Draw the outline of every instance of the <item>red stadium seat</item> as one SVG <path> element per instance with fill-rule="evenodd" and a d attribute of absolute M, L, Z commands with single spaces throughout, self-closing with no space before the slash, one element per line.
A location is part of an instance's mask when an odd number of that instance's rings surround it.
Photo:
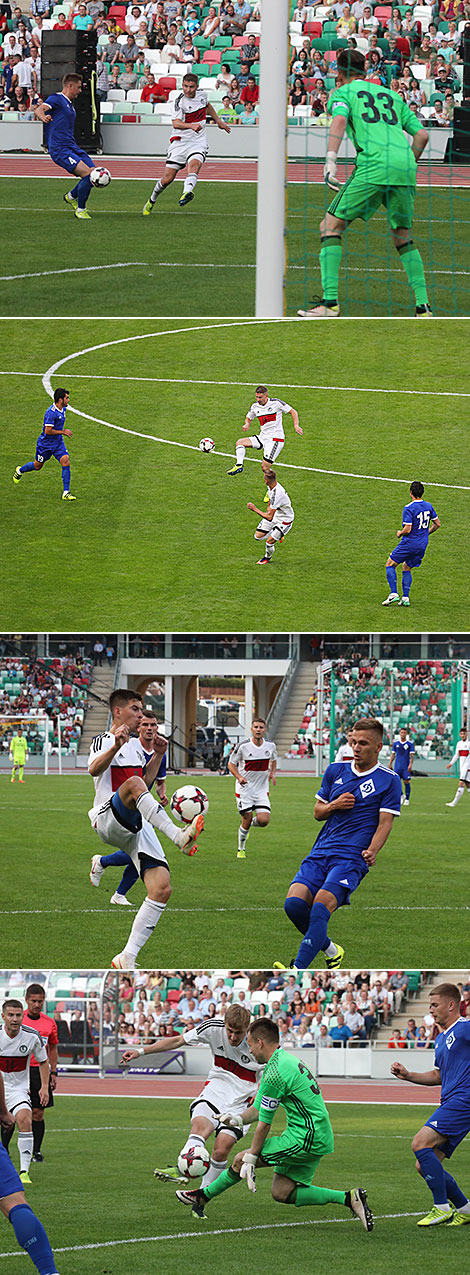
<path fill-rule="evenodd" d="M 376 17 L 382 25 L 388 22 L 392 15 L 392 6 L 382 6 L 378 5 L 374 10 L 374 17 Z"/>
<path fill-rule="evenodd" d="M 323 23 L 319 22 L 312 21 L 304 23 L 303 30 L 303 34 L 318 38 L 322 36 L 322 24 Z"/>
<path fill-rule="evenodd" d="M 176 78 L 173 76 L 164 76 L 159 78 L 157 87 L 159 91 L 163 96 L 163 101 L 168 101 L 169 95 L 172 90 L 176 89 L 177 85 Z"/>
<path fill-rule="evenodd" d="M 122 123 L 135 123 L 140 121 L 140 116 L 135 115 L 123 114 L 120 118 Z"/>
<path fill-rule="evenodd" d="M 213 50 L 205 50 L 202 60 L 202 64 L 208 64 L 221 63 L 222 59 L 222 50 L 211 49 Z"/>
<path fill-rule="evenodd" d="M 404 37 L 397 37 L 397 46 L 401 53 L 408 59 L 410 58 L 410 45 L 408 39 Z"/>
<path fill-rule="evenodd" d="M 167 993 L 167 1001 L 173 1004 L 177 1004 L 180 997 L 181 993 L 180 989 L 170 989 Z"/>

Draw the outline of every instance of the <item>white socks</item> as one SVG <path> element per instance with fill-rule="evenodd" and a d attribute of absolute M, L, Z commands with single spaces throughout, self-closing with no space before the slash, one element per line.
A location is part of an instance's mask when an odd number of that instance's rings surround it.
<path fill-rule="evenodd" d="M 17 1139 L 18 1149 L 20 1160 L 20 1172 L 28 1172 L 30 1165 L 33 1152 L 33 1133 L 23 1133 L 19 1132 Z"/>
<path fill-rule="evenodd" d="M 244 849 L 245 845 L 248 835 L 249 830 L 245 830 L 240 826 L 238 833 L 238 849 L 240 850 Z"/>
<path fill-rule="evenodd" d="M 152 191 L 150 198 L 150 202 L 154 203 L 158 197 L 162 192 L 164 188 L 159 178 Z"/>
<path fill-rule="evenodd" d="M 193 192 L 197 183 L 198 179 L 198 175 L 194 173 L 192 174 L 188 174 L 184 182 L 183 193 Z"/>
<path fill-rule="evenodd" d="M 245 456 L 245 447 L 242 445 L 236 447 L 236 458 L 237 464 L 243 465 Z"/>
<path fill-rule="evenodd" d="M 186 1141 L 179 1154 L 183 1155 L 185 1151 L 192 1147 L 197 1146 L 205 1147 L 205 1141 L 202 1136 L 190 1133 Z"/>
<path fill-rule="evenodd" d="M 337 955 L 338 951 L 336 944 L 331 940 L 327 948 L 323 948 L 324 955 L 329 958 L 335 957 Z"/>
<path fill-rule="evenodd" d="M 222 1172 L 226 1169 L 228 1161 L 223 1162 L 219 1162 L 211 1158 L 210 1167 L 202 1179 L 201 1186 L 203 1188 L 207 1186 L 218 1178 Z"/>
<path fill-rule="evenodd" d="M 147 898 L 142 904 L 137 913 L 125 949 L 126 953 L 135 960 L 136 956 L 152 934 L 166 907 L 165 903 L 154 901 Z"/>
<path fill-rule="evenodd" d="M 463 785 L 459 785 L 453 801 L 448 805 L 455 806 L 463 795 L 465 790 Z"/>
<path fill-rule="evenodd" d="M 140 813 L 152 826 L 165 833 L 164 834 L 177 845 L 181 830 L 176 827 L 163 808 L 153 797 L 150 792 L 143 792 L 136 800 L 136 805 Z"/>

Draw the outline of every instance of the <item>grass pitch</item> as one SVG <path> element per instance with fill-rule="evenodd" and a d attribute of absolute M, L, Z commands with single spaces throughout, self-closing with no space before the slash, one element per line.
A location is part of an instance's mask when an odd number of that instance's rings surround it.
<path fill-rule="evenodd" d="M 71 311 L 76 315 L 253 315 L 255 300 L 256 183 L 200 181 L 195 201 L 185 211 L 179 209 L 180 181 L 160 200 L 152 216 L 144 219 L 140 214 L 154 181 L 114 179 L 110 190 L 93 192 L 89 202 L 92 222 L 79 223 L 63 202 L 63 195 L 71 186 L 70 178 L 2 178 L 0 182 L 0 210 L 9 224 L 9 254 L 1 277 L 0 314 L 57 316 Z M 414 238 L 421 248 L 433 311 L 436 315 L 468 315 L 470 191 L 456 188 L 419 187 L 415 207 Z M 343 315 L 414 315 L 414 300 L 387 230 L 385 216 L 380 212 L 367 227 L 357 222 L 346 236 L 340 288 Z M 319 265 L 319 224 L 326 208 L 323 182 L 302 184 L 303 166 L 299 163 L 299 181 L 288 185 L 286 302 L 287 314 L 296 314 L 321 287 Z M 448 182 L 448 168 L 440 180 Z M 458 168 L 451 179 L 458 184 Z"/>
<path fill-rule="evenodd" d="M 409 1269 L 410 1261 L 457 1275 L 464 1269 L 468 1242 L 464 1227 L 447 1232 L 444 1225 L 423 1233 L 415 1228 L 418 1220 L 433 1205 L 430 1193 L 416 1172 L 410 1146 L 412 1136 L 431 1113 L 434 1107 L 354 1105 L 354 1091 L 349 1102 L 329 1107 L 335 1135 L 335 1152 L 321 1162 L 315 1178 L 315 1185 L 343 1189 L 361 1184 L 367 1189 L 376 1227 L 368 1235 L 341 1205 L 292 1209 L 270 1199 L 271 1170 L 258 1170 L 256 1197 L 241 1183 L 208 1205 L 206 1222 L 200 1222 L 175 1199 L 175 1186 L 156 1181 L 151 1174 L 155 1165 L 173 1164 L 188 1131 L 189 1101 L 60 1097 L 60 1081 L 54 1110 L 46 1113 L 45 1164 L 32 1166 L 33 1185 L 27 1188 L 27 1197 L 48 1231 L 61 1275 L 150 1275 L 157 1265 L 171 1275 L 196 1267 L 212 1275 L 223 1269 L 229 1275 L 237 1275 L 243 1266 L 265 1273 L 286 1268 L 302 1271 L 312 1268 L 336 1270 L 337 1275 L 361 1275 L 365 1268 L 375 1275 L 390 1275 L 390 1270 Z M 10 1226 L 0 1221 L 0 1270 L 12 1275 L 26 1266 Z M 464 1189 L 470 1173 L 470 1143 L 460 1145 L 452 1161 L 452 1171 Z M 282 1117 L 275 1118 L 274 1131 L 282 1129 Z M 13 1159 L 17 1160 L 16 1148 L 11 1143 Z"/>
<path fill-rule="evenodd" d="M 462 593 L 462 529 L 468 518 L 469 485 L 466 413 L 468 324 L 436 322 L 420 328 L 397 320 L 321 325 L 275 322 L 136 321 L 24 321 L 0 322 L 3 425 L 1 448 L 3 540 L 1 626 L 5 631 L 97 629 L 174 630 L 176 618 L 183 629 L 257 629 L 293 627 L 301 631 L 461 631 L 470 627 L 470 605 Z M 255 567 L 263 546 L 252 538 L 258 518 L 247 510 L 248 500 L 261 507 L 265 490 L 259 460 L 247 459 L 243 476 L 227 478 L 242 425 L 259 381 L 297 407 L 305 436 L 296 437 L 288 417 L 285 448 L 276 469 L 291 498 L 296 515 L 293 529 L 267 569 Z M 393 546 L 411 481 L 421 477 L 442 521 L 442 531 L 433 536 L 422 567 L 414 575 L 410 610 L 380 606 L 388 592 L 384 564 Z M 69 411 L 73 504 L 62 503 L 60 467 L 52 459 L 39 474 L 26 474 L 17 487 L 10 481 L 16 466 L 32 458 L 48 402 L 41 376 L 55 365 L 51 385 L 68 385 L 76 415 Z M 197 446 L 207 434 L 215 439 L 216 453 L 204 456 Z"/>
<path fill-rule="evenodd" d="M 165 914 L 140 957 L 143 967 L 174 968 L 178 961 L 188 968 L 271 968 L 275 960 L 287 965 L 298 949 L 300 937 L 282 910 L 287 888 L 320 829 L 312 813 L 317 782 L 314 778 L 282 777 L 272 794 L 272 816 L 269 828 L 251 830 L 245 861 L 236 860 L 238 819 L 231 778 L 203 776 L 210 807 L 197 855 L 189 860 L 162 837 L 170 864 L 173 894 Z M 2 960 L 5 968 L 107 968 L 115 954 L 125 946 L 134 912 L 108 904 L 121 876 L 118 869 L 107 868 L 98 890 L 89 883 L 90 858 L 102 845 L 88 821 L 87 810 L 92 804 L 92 781 L 87 777 L 32 776 L 26 771 L 25 787 L 12 786 L 7 776 L 0 779 L 0 807 L 9 867 L 8 893 L 1 904 Z M 468 901 L 461 887 L 465 878 L 470 804 L 467 796 L 451 811 L 444 805 L 455 793 L 455 779 L 413 779 L 411 805 L 404 809 L 376 863 L 353 897 L 351 906 L 341 909 L 330 923 L 330 934 L 344 946 L 346 968 L 458 968 L 467 962 Z M 146 893 L 140 881 L 129 896 L 137 909 Z M 169 795 L 182 780 L 170 777 Z"/>

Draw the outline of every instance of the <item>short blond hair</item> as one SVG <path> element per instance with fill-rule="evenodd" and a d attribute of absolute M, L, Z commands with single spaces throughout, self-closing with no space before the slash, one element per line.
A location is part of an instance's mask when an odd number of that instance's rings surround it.
<path fill-rule="evenodd" d="M 245 1035 L 248 1030 L 251 1019 L 251 1014 L 249 1010 L 240 1004 L 234 1004 L 229 1007 L 224 1018 L 225 1025 L 235 1030 L 244 1029 Z"/>

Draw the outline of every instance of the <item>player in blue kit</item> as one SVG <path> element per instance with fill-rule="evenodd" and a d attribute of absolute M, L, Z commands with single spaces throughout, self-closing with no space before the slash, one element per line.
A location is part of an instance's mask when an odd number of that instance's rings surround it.
<path fill-rule="evenodd" d="M 85 206 L 92 188 L 90 174 L 95 166 L 88 154 L 79 147 L 74 135 L 76 113 L 72 103 L 80 94 L 82 87 L 82 78 L 77 73 L 68 73 L 62 79 L 62 92 L 51 95 L 35 108 L 35 116 L 45 124 L 45 140 L 50 156 L 54 163 L 79 179 L 74 187 L 64 195 L 64 201 L 74 209 L 75 217 L 82 220 L 91 220 Z"/>
<path fill-rule="evenodd" d="M 405 783 L 405 795 L 404 804 L 409 805 L 411 786 L 410 782 L 415 748 L 414 744 L 407 736 L 407 729 L 402 727 L 399 733 L 393 744 L 393 749 L 390 761 L 390 769 L 400 776 L 401 781 Z"/>
<path fill-rule="evenodd" d="M 415 1084 L 432 1086 L 441 1085 L 441 1104 L 414 1137 L 412 1147 L 416 1157 L 416 1167 L 432 1192 L 434 1204 L 430 1212 L 418 1222 L 418 1226 L 427 1227 L 442 1224 L 453 1227 L 470 1223 L 470 1203 L 453 1178 L 443 1167 L 443 1159 L 451 1157 L 456 1148 L 470 1131 L 470 1020 L 461 1018 L 459 1013 L 460 999 L 459 989 L 451 983 L 443 983 L 434 988 L 430 995 L 430 1011 L 441 1030 L 435 1041 L 435 1067 L 430 1071 L 422 1073 L 408 1071 L 401 1062 L 394 1062 L 391 1068 L 392 1074 L 398 1078 Z"/>
<path fill-rule="evenodd" d="M 397 532 L 397 537 L 403 541 L 391 552 L 386 564 L 386 575 L 391 592 L 381 605 L 388 606 L 396 603 L 402 606 L 410 606 L 409 596 L 412 580 L 412 569 L 421 565 L 428 544 L 429 536 L 440 527 L 440 521 L 432 505 L 423 499 L 424 487 L 421 482 L 415 481 L 410 485 L 411 502 L 403 508 L 403 526 Z M 397 591 L 397 579 L 396 568 L 398 564 L 402 564 L 402 583 L 403 595 L 401 600 Z"/>
<path fill-rule="evenodd" d="M 89 881 L 98 888 L 104 870 L 109 867 L 124 867 L 124 871 L 120 882 L 110 900 L 111 905 L 132 906 L 126 895 L 140 877 L 130 858 L 124 851 L 116 850 L 113 854 L 93 855 Z M 158 723 L 155 714 L 150 710 L 143 710 L 141 723 L 138 736 L 148 764 L 156 751 L 164 745 L 164 737 L 158 735 Z M 157 798 L 161 806 L 165 806 L 169 803 L 166 791 L 166 750 L 162 755 L 158 771 L 155 779 L 149 786 L 149 792 L 155 783 Z"/>
<path fill-rule="evenodd" d="M 70 502 L 77 498 L 70 493 L 70 460 L 66 445 L 64 441 L 64 436 L 71 437 L 72 431 L 65 427 L 65 416 L 69 401 L 69 391 L 63 388 L 57 388 L 54 392 L 54 405 L 49 407 L 44 415 L 43 430 L 37 441 L 35 459 L 16 468 L 13 477 L 13 483 L 19 483 L 24 473 L 36 471 L 40 471 L 45 463 L 53 457 L 61 464 L 63 488 L 62 499 Z"/>
<path fill-rule="evenodd" d="M 26 1201 L 23 1186 L 18 1173 L 4 1147 L 0 1145 L 0 1210 L 12 1226 L 19 1245 L 24 1249 L 41 1275 L 57 1275 L 57 1269 L 52 1251 L 45 1229 Z M 7 1129 L 15 1122 L 8 1110 L 5 1101 L 3 1078 L 0 1071 L 0 1125 Z"/>
<path fill-rule="evenodd" d="M 287 915 L 304 937 L 292 967 L 306 970 L 320 951 L 324 951 L 327 967 L 332 968 L 340 965 L 344 951 L 328 938 L 327 929 L 331 914 L 338 908 L 348 903 L 351 895 L 374 864 L 390 833 L 394 817 L 400 815 L 401 797 L 401 780 L 378 762 L 383 740 L 383 725 L 374 718 L 363 718 L 354 723 L 351 743 L 354 756 L 353 762 L 333 763 L 327 767 L 318 791 L 314 812 L 315 820 L 326 821 L 310 853 L 303 861 L 290 886 L 284 906 Z M 273 968 L 286 968 L 277 962 Z"/>

